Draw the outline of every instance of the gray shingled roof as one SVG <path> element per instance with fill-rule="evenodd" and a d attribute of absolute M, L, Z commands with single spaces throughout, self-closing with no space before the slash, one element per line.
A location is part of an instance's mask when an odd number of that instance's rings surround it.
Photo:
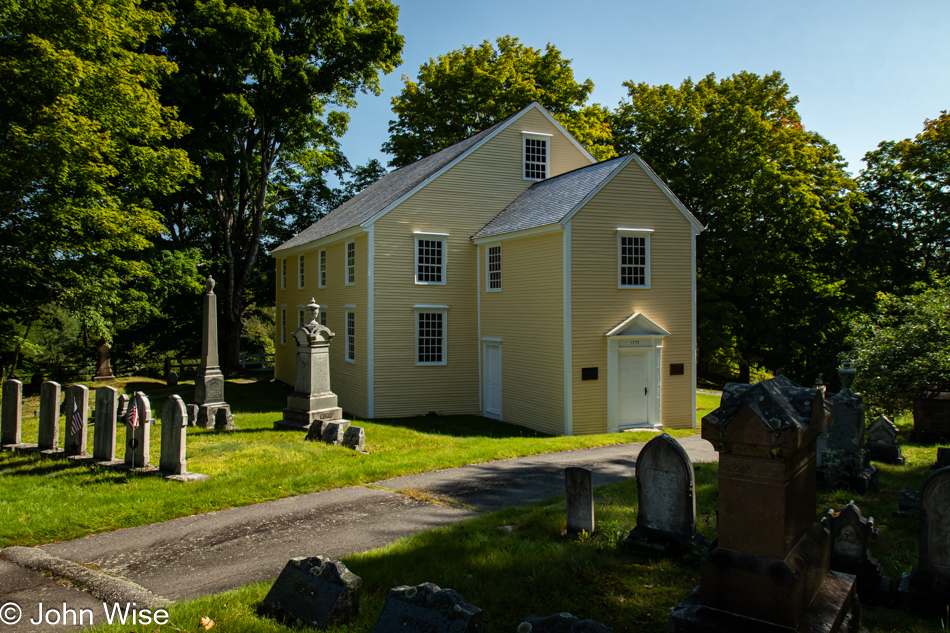
<path fill-rule="evenodd" d="M 389 173 L 340 206 L 294 237 L 272 250 L 272 252 L 308 243 L 336 233 L 362 224 L 406 194 L 480 142 L 509 121 L 510 117 L 479 133 L 427 157 Z"/>
<path fill-rule="evenodd" d="M 534 184 L 472 237 L 474 239 L 493 236 L 520 230 L 533 228 L 561 221 L 568 214 L 588 195 L 619 169 L 626 161 L 628 157 L 624 156 L 580 168 L 575 170 Z"/>

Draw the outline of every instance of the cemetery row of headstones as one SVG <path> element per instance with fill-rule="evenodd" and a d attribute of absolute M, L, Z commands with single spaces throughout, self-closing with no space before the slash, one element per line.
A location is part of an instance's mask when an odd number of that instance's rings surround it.
<path fill-rule="evenodd" d="M 293 558 L 285 566 L 259 607 L 259 614 L 277 619 L 287 624 L 318 628 L 331 624 L 342 625 L 354 620 L 359 614 L 361 579 L 340 562 L 323 556 Z M 401 586 L 391 589 L 370 633 L 480 633 L 483 629 L 483 611 L 470 604 L 457 591 L 428 583 L 413 586 Z M 581 620 L 567 612 L 544 617 L 528 616 L 512 629 L 518 633 L 611 633 L 604 625 L 592 620 Z"/>
<path fill-rule="evenodd" d="M 88 455 L 89 389 L 82 385 L 70 385 L 65 390 L 65 401 L 62 408 L 65 415 L 65 441 L 61 450 L 59 446 L 62 387 L 57 382 L 45 381 L 40 390 L 39 424 L 37 444 L 22 443 L 22 383 L 16 379 L 3 382 L 2 408 L 0 412 L 0 444 L 3 448 L 88 461 L 102 466 L 151 472 L 156 470 L 170 479 L 185 481 L 200 481 L 209 477 L 196 473 L 189 473 L 186 468 L 186 428 L 189 422 L 188 410 L 180 397 L 175 395 L 168 398 L 162 412 L 161 450 L 158 468 L 150 463 L 150 428 L 153 423 L 149 399 L 140 391 L 131 398 L 108 385 L 95 389 L 95 403 L 93 419 L 93 453 Z M 120 421 L 126 424 L 125 459 L 116 460 L 117 425 Z"/>
<path fill-rule="evenodd" d="M 330 445 L 341 446 L 360 452 L 365 452 L 365 432 L 362 427 L 352 426 L 349 420 L 339 420 L 330 422 L 315 420 L 311 424 L 305 439 L 307 441 L 321 441 Z"/>

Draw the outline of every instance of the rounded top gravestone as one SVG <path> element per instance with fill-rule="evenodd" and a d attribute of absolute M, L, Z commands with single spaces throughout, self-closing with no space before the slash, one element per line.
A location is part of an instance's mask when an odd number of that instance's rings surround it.
<path fill-rule="evenodd" d="M 696 530 L 696 509 L 694 491 L 694 474 L 689 457 L 676 440 L 664 432 L 653 439 L 641 450 L 636 462 L 636 473 L 639 507 L 636 526 L 691 536 Z"/>
<path fill-rule="evenodd" d="M 919 547 L 919 569 L 945 579 L 950 579 L 950 466 L 935 470 L 925 481 L 921 491 L 921 521 Z"/>

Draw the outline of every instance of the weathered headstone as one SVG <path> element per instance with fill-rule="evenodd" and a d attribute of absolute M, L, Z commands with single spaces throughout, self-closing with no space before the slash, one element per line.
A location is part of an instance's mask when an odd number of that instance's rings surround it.
<path fill-rule="evenodd" d="M 188 426 L 195 427 L 197 424 L 197 420 L 198 416 L 199 406 L 194 404 L 187 405 L 188 415 Z"/>
<path fill-rule="evenodd" d="M 935 462 L 931 464 L 931 468 L 934 470 L 945 467 L 950 466 L 950 447 L 937 447 L 937 453 Z"/>
<path fill-rule="evenodd" d="M 324 427 L 324 430 L 321 439 L 325 443 L 338 446 L 341 445 L 346 431 L 350 425 L 349 421 L 338 420 L 340 421 L 327 423 Z"/>
<path fill-rule="evenodd" d="M 228 405 L 215 410 L 215 420 L 214 429 L 219 430 L 232 431 L 237 429 L 233 421 L 233 416 Z"/>
<path fill-rule="evenodd" d="M 82 385 L 69 385 L 65 391 L 65 442 L 64 451 L 66 455 L 75 456 L 85 456 L 87 447 L 89 407 L 89 389 Z"/>
<path fill-rule="evenodd" d="M 344 433 L 342 441 L 342 445 L 347 448 L 360 452 L 365 452 L 365 433 L 363 427 L 349 426 Z"/>
<path fill-rule="evenodd" d="M 893 512 L 895 516 L 904 517 L 920 517 L 920 491 L 907 489 L 899 489 L 898 510 Z"/>
<path fill-rule="evenodd" d="M 849 361 L 845 361 L 838 373 L 843 388 L 829 400 L 832 406 L 832 421 L 818 439 L 818 481 L 820 485 L 830 488 L 848 488 L 860 493 L 878 489 L 878 469 L 870 464 L 870 454 L 866 447 L 866 431 L 863 398 L 849 389 L 856 374 Z"/>
<path fill-rule="evenodd" d="M 468 603 L 459 593 L 451 589 L 442 589 L 431 583 L 425 583 L 415 586 L 400 586 L 390 590 L 383 608 L 370 633 L 476 633 L 482 631 L 482 610 Z"/>
<path fill-rule="evenodd" d="M 173 371 L 169 371 L 166 375 L 166 386 L 177 387 L 179 383 L 179 377 L 177 372 Z"/>
<path fill-rule="evenodd" d="M 566 533 L 575 536 L 583 532 L 593 534 L 595 528 L 592 471 L 590 468 L 577 467 L 567 467 L 565 471 L 566 503 Z"/>
<path fill-rule="evenodd" d="M 159 462 L 159 469 L 166 474 L 178 475 L 187 472 L 186 463 L 186 445 L 187 411 L 184 403 L 179 396 L 173 395 L 167 399 L 162 409 L 161 422 L 161 450 Z"/>
<path fill-rule="evenodd" d="M 903 606 L 908 609 L 944 613 L 950 601 L 950 468 L 943 468 L 932 472 L 921 488 L 921 508 L 918 565 L 908 573 L 903 574 L 900 584 L 899 595 Z"/>
<path fill-rule="evenodd" d="M 636 476 L 638 496 L 637 525 L 624 540 L 625 545 L 637 548 L 664 551 L 669 549 L 681 553 L 692 548 L 694 544 L 705 546 L 705 540 L 696 530 L 695 476 L 690 459 L 678 442 L 665 432 L 653 438 L 641 451 L 636 460 Z"/>
<path fill-rule="evenodd" d="M 126 394 L 120 394 L 118 398 L 118 402 L 117 419 L 119 422 L 124 424 L 129 413 L 129 409 L 130 397 Z"/>
<path fill-rule="evenodd" d="M 116 458 L 115 444 L 116 442 L 118 403 L 118 390 L 110 385 L 96 388 L 95 397 L 93 455 L 94 459 L 101 462 L 113 462 Z"/>
<path fill-rule="evenodd" d="M 105 341 L 100 341 L 96 349 L 97 353 L 96 372 L 94 378 L 95 381 L 115 380 L 115 377 L 112 372 L 110 357 L 111 346 Z"/>
<path fill-rule="evenodd" d="M 889 418 L 881 414 L 867 428 L 867 444 L 871 460 L 900 465 L 904 465 L 905 461 L 901 448 L 897 442 L 898 429 Z"/>
<path fill-rule="evenodd" d="M 3 382 L 2 393 L 2 410 L 0 410 L 0 445 L 7 446 L 12 446 L 21 444 L 22 404 L 23 385 L 19 380 L 11 379 Z"/>
<path fill-rule="evenodd" d="M 149 467 L 150 454 L 149 450 L 151 413 L 149 399 L 141 392 L 136 392 L 129 403 L 130 411 L 127 417 L 126 427 L 127 431 L 126 440 L 125 464 L 136 469 Z M 137 407 L 137 422 L 134 427 L 131 422 L 131 407 Z"/>
<path fill-rule="evenodd" d="M 361 579 L 347 569 L 343 563 L 323 556 L 294 558 L 288 562 L 259 607 L 259 612 L 291 625 L 299 622 L 307 627 L 321 627 L 328 624 L 344 624 L 358 616 Z"/>
<path fill-rule="evenodd" d="M 795 630 L 807 620 L 810 631 L 840 632 L 858 630 L 860 615 L 853 576 L 829 571 L 831 538 L 827 531 L 815 521 L 816 491 L 816 439 L 829 422 L 830 413 L 818 389 L 802 387 L 781 376 L 753 385 L 729 383 L 724 390 L 720 407 L 702 419 L 702 438 L 711 442 L 719 453 L 718 545 L 701 561 L 700 584 L 674 609 L 669 622 L 669 633 L 783 630 Z"/>
<path fill-rule="evenodd" d="M 326 427 L 326 423 L 342 419 L 342 410 L 338 406 L 337 396 L 330 389 L 329 345 L 335 334 L 327 328 L 319 324 L 319 305 L 313 300 L 306 306 L 311 320 L 296 330 L 293 335 L 297 344 L 296 363 L 295 392 L 288 397 L 287 406 L 283 411 L 283 418 L 274 425 L 276 429 L 287 429 L 308 430 L 312 424 L 318 423 L 322 426 L 321 433 Z"/>
<path fill-rule="evenodd" d="M 213 292 L 215 281 L 209 276 L 206 280 L 206 291 L 203 296 L 204 310 L 201 359 L 195 380 L 195 404 L 200 405 L 195 426 L 206 428 L 215 427 L 217 409 L 227 406 L 224 400 L 224 377 L 218 363 L 216 296 Z"/>
<path fill-rule="evenodd" d="M 913 406 L 914 426 L 910 439 L 915 442 L 926 443 L 946 442 L 950 440 L 950 392 L 925 391 L 915 397 Z"/>
<path fill-rule="evenodd" d="M 822 522 L 830 532 L 832 541 L 831 556 L 831 569 L 835 571 L 855 575 L 858 581 L 857 591 L 862 604 L 871 603 L 881 605 L 888 605 L 892 599 L 891 578 L 883 575 L 881 566 L 869 551 L 869 540 L 878 538 L 878 530 L 874 526 L 874 517 L 865 519 L 857 506 L 852 501 L 839 512 L 829 510 Z"/>
<path fill-rule="evenodd" d="M 40 388 L 39 425 L 37 448 L 41 451 L 58 451 L 59 443 L 59 429 L 60 407 L 61 385 L 53 381 L 45 381 Z"/>
<path fill-rule="evenodd" d="M 589 619 L 581 620 L 572 614 L 564 612 L 545 617 L 531 616 L 523 619 L 516 628 L 516 633 L 610 633 L 609 629 L 600 622 Z"/>

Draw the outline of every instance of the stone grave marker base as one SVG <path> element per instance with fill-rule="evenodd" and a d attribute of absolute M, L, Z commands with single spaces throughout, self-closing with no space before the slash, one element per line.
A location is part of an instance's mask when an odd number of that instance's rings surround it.
<path fill-rule="evenodd" d="M 299 430 L 308 431 L 315 424 L 321 427 L 321 434 L 327 423 L 341 420 L 342 416 L 342 409 L 338 407 L 327 408 L 308 411 L 307 410 L 288 407 L 283 410 L 283 418 L 274 423 L 274 428 L 280 430 Z"/>
<path fill-rule="evenodd" d="M 174 475 L 169 475 L 165 476 L 165 479 L 174 481 L 185 482 L 197 482 L 209 480 L 211 476 L 198 473 L 192 473 L 188 472 Z"/>
<path fill-rule="evenodd" d="M 881 462 L 898 465 L 905 465 L 906 461 L 899 446 L 886 446 L 871 444 L 868 447 L 871 460 Z"/>
<path fill-rule="evenodd" d="M 520 633 L 611 633 L 609 629 L 600 622 L 589 619 L 581 620 L 569 613 L 563 612 L 546 617 L 530 616 L 523 619 L 516 630 Z"/>
<path fill-rule="evenodd" d="M 943 581 L 934 575 L 921 572 L 918 566 L 914 566 L 910 572 L 902 574 L 897 593 L 899 604 L 903 610 L 914 613 L 922 613 L 930 615 L 938 615 L 946 618 L 946 611 L 950 602 L 950 583 Z"/>
<path fill-rule="evenodd" d="M 817 594 L 799 624 L 793 628 L 701 605 L 699 586 L 674 608 L 669 621 L 669 633 L 735 633 L 739 631 L 754 631 L 758 633 L 858 633 L 860 618 L 860 606 L 854 595 L 855 581 L 853 577 L 846 574 L 830 572 L 821 585 Z"/>
<path fill-rule="evenodd" d="M 861 494 L 879 490 L 879 469 L 872 465 L 856 473 L 852 473 L 844 469 L 825 468 L 819 467 L 817 473 L 818 483 L 820 487 L 831 489 L 845 488 Z"/>
<path fill-rule="evenodd" d="M 217 412 L 220 409 L 226 409 L 230 415 L 230 406 L 225 403 L 220 402 L 216 403 L 204 404 L 198 406 L 198 408 L 194 426 L 201 428 L 211 429 L 215 428 Z"/>
<path fill-rule="evenodd" d="M 702 555 L 710 547 L 705 537 L 698 533 L 690 535 L 679 534 L 638 526 L 630 531 L 623 541 L 623 546 L 643 551 L 664 553 L 669 555 L 678 556 L 699 550 Z"/>

